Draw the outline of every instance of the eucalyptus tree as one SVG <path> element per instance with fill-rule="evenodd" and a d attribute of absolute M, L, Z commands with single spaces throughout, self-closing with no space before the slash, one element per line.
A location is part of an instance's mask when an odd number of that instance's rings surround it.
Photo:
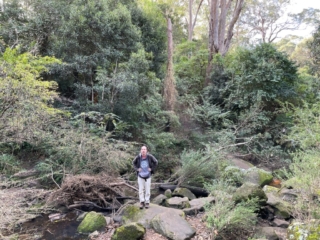
<path fill-rule="evenodd" d="M 233 30 L 242 10 L 244 0 L 237 0 L 234 2 L 231 0 L 210 0 L 209 33 L 209 39 L 208 48 L 209 46 L 208 65 L 206 71 L 205 87 L 209 84 L 212 67 L 212 60 L 214 55 L 218 53 L 224 56 L 229 49 L 233 35 Z"/>
<path fill-rule="evenodd" d="M 188 27 L 188 41 L 192 41 L 192 37 L 193 37 L 194 30 L 197 20 L 199 12 L 202 6 L 203 0 L 197 0 L 199 1 L 192 0 L 188 0 L 188 21 L 187 19 Z M 195 14 L 194 12 L 195 10 Z"/>
<path fill-rule="evenodd" d="M 316 12 L 310 10 L 305 10 L 298 14 L 292 14 L 287 10 L 291 3 L 291 0 L 247 0 L 243 12 L 240 18 L 239 24 L 244 28 L 248 30 L 251 38 L 255 39 L 260 40 L 264 43 L 269 43 L 273 42 L 280 37 L 281 33 L 287 30 L 297 30 L 302 23 L 306 20 L 310 22 Z"/>
<path fill-rule="evenodd" d="M 154 2 L 148 1 L 142 1 L 148 5 L 149 9 L 152 9 L 157 17 L 161 18 L 165 21 L 167 26 L 166 30 L 167 36 L 167 62 L 166 75 L 164 81 L 163 93 L 164 101 L 164 107 L 166 110 L 174 112 L 175 105 L 176 101 L 176 86 L 174 77 L 173 60 L 174 43 L 173 34 L 173 27 L 172 20 L 175 15 L 182 15 L 183 9 L 184 9 L 180 1 L 168 0 L 158 0 Z"/>

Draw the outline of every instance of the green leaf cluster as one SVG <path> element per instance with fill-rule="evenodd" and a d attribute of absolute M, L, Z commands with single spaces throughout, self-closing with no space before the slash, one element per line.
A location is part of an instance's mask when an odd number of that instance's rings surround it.
<path fill-rule="evenodd" d="M 16 142 L 22 142 L 25 140 L 32 141 L 45 129 L 45 124 L 51 121 L 57 116 L 64 113 L 51 105 L 57 96 L 57 84 L 52 81 L 43 81 L 40 74 L 47 71 L 48 65 L 56 64 L 61 61 L 50 57 L 35 57 L 28 53 L 22 54 L 18 54 L 17 49 L 11 49 L 7 48 L 3 55 L 0 58 L 0 72 L 1 76 L 0 83 L 0 130 L 1 128 L 0 138 L 2 143 L 11 141 Z"/>

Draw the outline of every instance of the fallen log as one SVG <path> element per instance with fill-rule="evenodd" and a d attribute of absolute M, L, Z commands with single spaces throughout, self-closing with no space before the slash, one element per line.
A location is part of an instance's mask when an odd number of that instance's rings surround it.
<path fill-rule="evenodd" d="M 196 197 L 207 197 L 209 194 L 209 192 L 202 188 L 198 187 L 191 186 L 182 184 L 181 186 L 168 184 L 161 184 L 160 186 L 159 184 L 159 189 L 165 190 L 170 189 L 172 191 L 174 191 L 177 187 L 181 187 L 189 189 Z"/>
<path fill-rule="evenodd" d="M 116 210 L 120 207 L 102 207 L 92 202 L 88 201 L 75 201 L 74 204 L 68 206 L 69 209 L 83 207 L 92 207 L 97 208 L 101 210 L 105 210 L 109 211 L 114 210 Z"/>

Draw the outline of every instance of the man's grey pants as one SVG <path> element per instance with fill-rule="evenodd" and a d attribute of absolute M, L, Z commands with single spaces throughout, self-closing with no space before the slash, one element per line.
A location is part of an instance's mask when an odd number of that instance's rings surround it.
<path fill-rule="evenodd" d="M 149 179 L 144 179 L 138 176 L 139 195 L 139 197 L 140 202 L 150 203 L 150 195 L 151 181 L 151 177 L 147 178 Z"/>

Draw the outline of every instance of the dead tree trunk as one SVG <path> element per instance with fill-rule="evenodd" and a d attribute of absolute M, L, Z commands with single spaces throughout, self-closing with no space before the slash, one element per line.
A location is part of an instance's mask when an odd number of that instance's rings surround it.
<path fill-rule="evenodd" d="M 171 20 L 168 16 L 167 19 L 167 28 L 168 48 L 168 55 L 167 70 L 166 77 L 164 83 L 164 100 L 165 108 L 166 110 L 174 112 L 174 108 L 176 100 L 176 89 L 173 70 L 173 44 L 172 25 Z"/>

